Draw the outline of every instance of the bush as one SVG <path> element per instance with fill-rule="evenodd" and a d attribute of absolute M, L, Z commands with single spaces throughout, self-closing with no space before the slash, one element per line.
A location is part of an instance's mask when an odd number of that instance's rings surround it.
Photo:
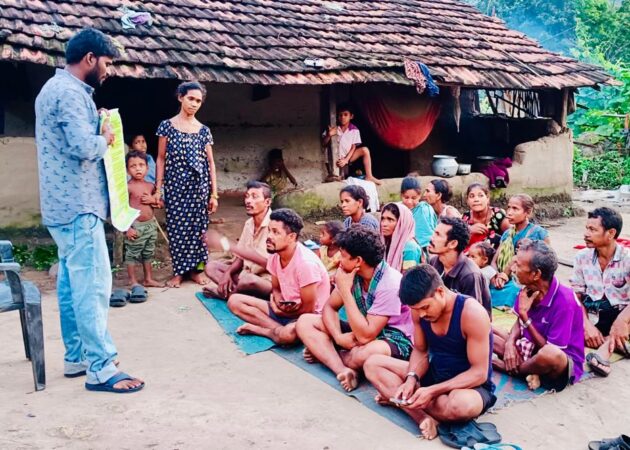
<path fill-rule="evenodd" d="M 583 188 L 606 189 L 616 189 L 623 184 L 630 184 L 630 158 L 625 157 L 616 151 L 607 151 L 600 155 L 586 157 L 577 149 L 575 148 L 573 166 L 573 179 L 575 185 Z"/>
<path fill-rule="evenodd" d="M 58 261 L 57 252 L 57 247 L 54 245 L 39 245 L 30 250 L 27 245 L 21 244 L 16 244 L 13 248 L 14 258 L 17 263 L 24 266 L 30 266 L 41 271 L 47 270 Z"/>

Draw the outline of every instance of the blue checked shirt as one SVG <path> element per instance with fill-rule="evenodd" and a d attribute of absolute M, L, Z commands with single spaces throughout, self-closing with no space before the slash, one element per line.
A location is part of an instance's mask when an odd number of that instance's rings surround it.
<path fill-rule="evenodd" d="M 78 215 L 91 213 L 104 220 L 108 217 L 109 203 L 103 156 L 107 148 L 106 139 L 98 134 L 98 113 L 92 97 L 94 89 L 65 70 L 57 69 L 55 75 L 44 85 L 35 102 L 36 122 L 36 140 L 38 156 L 41 208 L 43 225 L 54 226 L 71 223 Z"/>

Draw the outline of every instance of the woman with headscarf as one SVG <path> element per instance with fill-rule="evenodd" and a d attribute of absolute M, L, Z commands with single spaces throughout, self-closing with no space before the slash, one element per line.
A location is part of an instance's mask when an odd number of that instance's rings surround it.
<path fill-rule="evenodd" d="M 385 260 L 391 267 L 402 273 L 418 265 L 422 262 L 422 251 L 420 246 L 415 239 L 415 222 L 410 210 L 401 203 L 390 203 L 385 205 L 381 213 L 380 230 L 381 239 L 385 245 Z"/>

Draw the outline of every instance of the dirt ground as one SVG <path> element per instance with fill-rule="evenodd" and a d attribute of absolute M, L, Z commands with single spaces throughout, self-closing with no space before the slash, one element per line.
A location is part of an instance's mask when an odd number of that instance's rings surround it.
<path fill-rule="evenodd" d="M 46 353 L 47 388 L 34 393 L 30 365 L 24 358 L 17 312 L 0 315 L 1 338 L 0 363 L 0 449 L 47 449 L 56 448 L 89 449 L 194 449 L 201 448 L 224 449 L 359 449 L 445 448 L 437 441 L 422 441 L 271 352 L 246 357 L 239 353 L 194 295 L 199 288 L 188 282 L 179 289 L 151 289 L 149 302 L 110 310 L 109 328 L 118 347 L 122 369 L 145 379 L 148 385 L 141 393 L 126 395 L 92 393 L 84 390 L 82 379 L 63 378 L 63 345 L 61 340 L 54 285 L 44 272 L 25 271 L 25 276 L 42 286 Z M 524 449 L 585 449 L 589 440 L 630 432 L 628 415 L 630 363 L 623 361 L 616 364 L 610 378 L 588 380 L 558 394 L 547 395 L 486 415 L 481 419 L 495 423 L 504 441 L 518 444 Z M 585 218 L 579 217 L 547 224 L 553 244 L 561 258 L 571 260 L 574 254 L 573 245 L 580 243 Z M 237 199 L 223 201 L 219 216 L 226 222 L 216 227 L 234 237 L 238 235 L 244 215 Z M 585 210 L 608 200 L 604 197 L 580 203 Z M 558 276 L 566 281 L 571 270 L 562 265 Z M 125 284 L 125 277 L 119 271 L 115 284 Z M 166 279 L 168 268 L 166 264 L 159 272 L 160 278 Z M 626 224 L 630 224 L 628 208 L 623 211 Z M 311 234 L 317 228 L 311 225 L 306 232 Z"/>

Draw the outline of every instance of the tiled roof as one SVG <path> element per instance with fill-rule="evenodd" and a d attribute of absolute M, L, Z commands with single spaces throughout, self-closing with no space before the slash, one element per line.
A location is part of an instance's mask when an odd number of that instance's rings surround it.
<path fill-rule="evenodd" d="M 79 28 L 91 26 L 110 34 L 125 50 L 115 66 L 115 75 L 128 77 L 199 79 L 205 81 L 262 84 L 320 84 L 366 82 L 409 83 L 403 72 L 403 59 L 407 57 L 425 63 L 438 83 L 491 88 L 553 88 L 591 86 L 612 81 L 604 70 L 545 50 L 535 41 L 518 32 L 508 29 L 501 20 L 481 14 L 473 7 L 456 0 L 349 0 L 336 2 L 309 0 L 151 0 L 147 1 L 87 0 L 0 0 L 0 47 L 2 59 L 63 66 L 63 45 Z M 122 29 L 122 5 L 135 10 L 150 12 L 154 21 L 152 25 L 140 25 L 134 29 Z M 306 64 L 307 58 L 324 67 L 313 67 Z"/>

